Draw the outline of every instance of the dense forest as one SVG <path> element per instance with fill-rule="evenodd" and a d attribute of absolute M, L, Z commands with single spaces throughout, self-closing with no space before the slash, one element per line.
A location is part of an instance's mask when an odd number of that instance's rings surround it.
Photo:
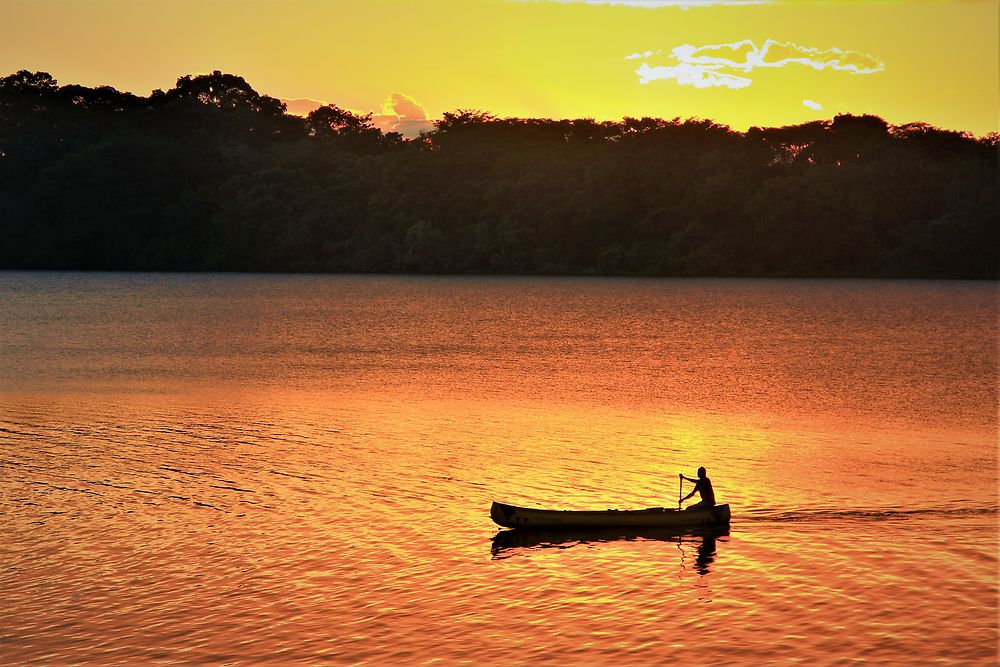
<path fill-rule="evenodd" d="M 0 269 L 277 271 L 575 274 L 675 276 L 768 276 L 997 278 L 1000 219 L 997 134 L 977 137 L 916 122 L 894 127 L 875 115 L 839 115 L 831 120 L 739 132 L 707 120 L 635 118 L 614 121 L 501 118 L 468 109 L 444 114 L 431 131 L 411 139 L 378 130 L 370 118 L 328 104 L 304 117 L 288 115 L 281 101 L 254 91 L 241 76 L 219 73 L 181 77 L 174 88 L 142 97 L 108 87 L 61 86 L 47 73 L 22 71 L 0 79 Z"/>

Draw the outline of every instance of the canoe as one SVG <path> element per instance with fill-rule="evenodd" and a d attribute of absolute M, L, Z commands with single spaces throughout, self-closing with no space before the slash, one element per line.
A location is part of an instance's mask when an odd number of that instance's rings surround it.
<path fill-rule="evenodd" d="M 591 528 L 640 528 L 691 527 L 711 525 L 727 525 L 730 520 L 729 504 L 719 505 L 703 510 L 681 510 L 660 507 L 637 510 L 608 510 L 586 511 L 530 509 L 497 502 L 493 502 L 490 514 L 493 521 L 503 527 L 521 529 L 568 529 Z"/>

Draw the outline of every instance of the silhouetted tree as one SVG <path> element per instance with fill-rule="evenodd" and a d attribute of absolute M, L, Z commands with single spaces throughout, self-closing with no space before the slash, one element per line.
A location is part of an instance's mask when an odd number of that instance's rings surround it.
<path fill-rule="evenodd" d="M 281 115 L 285 110 L 285 105 L 277 99 L 257 93 L 242 77 L 223 73 L 217 70 L 210 74 L 194 76 L 187 75 L 178 79 L 175 87 L 167 92 L 165 96 L 168 101 L 173 99 L 193 101 L 206 106 L 227 110 L 242 110 L 273 115 Z"/>
<path fill-rule="evenodd" d="M 505 118 L 468 108 L 445 113 L 431 131 L 411 141 L 373 126 L 372 117 L 327 104 L 303 118 L 288 115 L 280 100 L 258 93 L 241 77 L 220 72 L 179 78 L 176 87 L 141 97 L 109 87 L 61 86 L 47 73 L 20 71 L 0 79 L 0 268 L 470 272 L 656 275 L 735 275 L 996 278 L 999 261 L 998 134 L 978 138 L 918 122 L 893 127 L 877 116 L 841 114 L 830 120 L 740 132 L 705 119 L 625 118 L 621 120 Z"/>

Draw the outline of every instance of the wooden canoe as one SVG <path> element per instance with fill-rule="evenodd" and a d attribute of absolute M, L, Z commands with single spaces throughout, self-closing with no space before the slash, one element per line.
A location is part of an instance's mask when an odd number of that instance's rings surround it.
<path fill-rule="evenodd" d="M 493 521 L 503 527 L 521 529 L 568 529 L 591 528 L 639 528 L 692 527 L 710 525 L 727 525 L 730 520 L 729 504 L 719 505 L 703 510 L 681 510 L 660 507 L 637 510 L 610 510 L 587 511 L 530 509 L 497 502 L 493 502 L 490 513 Z"/>

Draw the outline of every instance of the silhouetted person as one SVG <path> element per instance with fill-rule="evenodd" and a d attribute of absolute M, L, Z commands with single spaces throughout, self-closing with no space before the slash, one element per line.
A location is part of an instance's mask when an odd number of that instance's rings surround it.
<path fill-rule="evenodd" d="M 697 472 L 699 479 L 694 479 L 686 477 L 682 474 L 679 475 L 680 478 L 695 483 L 694 489 L 686 496 L 679 501 L 679 505 L 697 493 L 700 493 L 701 501 L 687 508 L 687 510 L 709 509 L 715 506 L 715 498 L 711 480 L 707 477 L 705 467 L 700 467 Z"/>

